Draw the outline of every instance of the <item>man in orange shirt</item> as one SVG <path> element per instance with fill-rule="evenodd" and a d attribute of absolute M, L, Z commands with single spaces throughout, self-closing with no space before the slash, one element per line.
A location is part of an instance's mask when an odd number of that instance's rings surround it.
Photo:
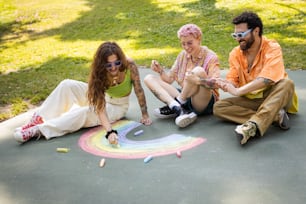
<path fill-rule="evenodd" d="M 262 36 L 263 30 L 263 25 L 261 20 L 258 15 L 252 12 L 244 12 L 232 20 L 235 28 L 235 33 L 232 33 L 232 37 L 240 44 L 232 50 L 229 56 L 229 61 L 230 69 L 225 80 L 219 80 L 218 83 L 221 89 L 235 96 L 221 100 L 215 103 L 214 108 L 214 115 L 223 119 L 235 122 L 241 124 L 236 127 L 235 131 L 241 138 L 240 144 L 244 145 L 251 137 L 258 135 L 263 136 L 269 127 L 274 122 L 278 122 L 279 127 L 285 130 L 289 129 L 289 119 L 287 112 L 293 113 L 297 112 L 297 98 L 295 93 L 293 81 L 289 79 L 284 67 L 281 47 L 277 42 L 268 39 Z"/>

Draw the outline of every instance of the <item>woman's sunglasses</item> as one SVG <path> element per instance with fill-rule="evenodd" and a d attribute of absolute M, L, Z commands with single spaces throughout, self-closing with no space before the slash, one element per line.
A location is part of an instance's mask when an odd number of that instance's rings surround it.
<path fill-rule="evenodd" d="M 113 62 L 106 63 L 105 66 L 107 70 L 111 70 L 113 66 L 117 67 L 121 66 L 122 63 L 121 60 L 117 60 Z"/>

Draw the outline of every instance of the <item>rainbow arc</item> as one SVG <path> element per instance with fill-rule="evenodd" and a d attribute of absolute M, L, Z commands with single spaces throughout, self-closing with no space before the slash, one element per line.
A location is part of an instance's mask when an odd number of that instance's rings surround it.
<path fill-rule="evenodd" d="M 171 154 L 175 154 L 179 151 L 185 151 L 192 148 L 204 143 L 207 139 L 200 137 L 195 137 L 187 136 L 179 134 L 173 134 L 162 137 L 156 139 L 139 141 L 129 139 L 125 136 L 134 129 L 138 127 L 143 124 L 134 121 L 126 120 L 120 120 L 113 124 L 114 129 L 118 130 L 119 135 L 119 143 L 120 147 L 115 147 L 109 144 L 107 140 L 104 137 L 106 130 L 101 126 L 96 127 L 84 133 L 80 138 L 78 143 L 81 148 L 85 151 L 92 154 L 99 156 L 111 158 L 130 159 L 144 158 L 150 155 L 155 157 L 158 156 L 162 156 Z"/>

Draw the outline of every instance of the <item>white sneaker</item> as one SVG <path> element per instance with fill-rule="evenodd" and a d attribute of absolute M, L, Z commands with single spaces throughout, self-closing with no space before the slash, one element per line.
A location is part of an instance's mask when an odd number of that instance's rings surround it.
<path fill-rule="evenodd" d="M 192 112 L 184 114 L 183 114 L 177 117 L 176 117 L 175 121 L 176 125 L 182 128 L 189 126 L 191 124 L 196 121 L 197 117 L 196 113 Z"/>
<path fill-rule="evenodd" d="M 40 137 L 41 135 L 41 133 L 38 127 L 37 126 L 33 126 L 29 128 L 23 130 L 15 131 L 14 136 L 15 140 L 21 143 L 23 143 L 29 140 L 33 137 Z"/>

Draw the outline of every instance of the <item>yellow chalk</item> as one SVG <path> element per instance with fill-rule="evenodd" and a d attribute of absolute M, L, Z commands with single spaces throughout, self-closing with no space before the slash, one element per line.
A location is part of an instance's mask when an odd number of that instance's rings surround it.
<path fill-rule="evenodd" d="M 71 149 L 67 148 L 57 148 L 56 151 L 62 153 L 66 153 Z"/>

